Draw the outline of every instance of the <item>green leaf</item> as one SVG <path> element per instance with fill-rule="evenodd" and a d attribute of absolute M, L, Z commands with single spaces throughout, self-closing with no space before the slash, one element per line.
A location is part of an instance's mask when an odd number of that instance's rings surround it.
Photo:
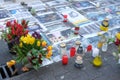
<path fill-rule="evenodd" d="M 27 56 L 32 57 L 32 55 L 30 51 L 29 53 L 28 51 Z"/>
<path fill-rule="evenodd" d="M 33 65 L 33 67 L 35 70 L 39 70 L 37 69 L 41 66 L 37 65 Z"/>
<path fill-rule="evenodd" d="M 35 59 L 32 60 L 33 63 L 37 63 L 38 59 L 37 58 Z"/>

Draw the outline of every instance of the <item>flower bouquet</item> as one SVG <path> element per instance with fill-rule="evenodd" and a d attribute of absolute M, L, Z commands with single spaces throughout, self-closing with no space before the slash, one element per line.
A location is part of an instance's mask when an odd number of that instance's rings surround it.
<path fill-rule="evenodd" d="M 44 58 L 50 59 L 52 55 L 52 46 L 47 46 L 47 45 L 46 41 L 42 40 L 40 37 L 40 35 L 39 35 L 35 32 L 32 36 L 28 34 L 25 36 L 21 36 L 19 42 L 20 42 L 19 45 L 17 43 L 14 47 L 15 52 L 16 50 L 17 55 L 16 62 L 21 63 L 24 65 L 24 69 L 26 69 L 22 71 L 25 71 L 27 70 L 32 67 L 29 66 L 27 65 L 29 64 L 33 67 L 31 68 L 33 68 L 37 70 L 41 65 Z"/>
<path fill-rule="evenodd" d="M 12 50 L 13 45 L 17 43 L 18 45 L 19 41 L 19 38 L 22 36 L 27 34 L 28 33 L 28 29 L 27 31 L 26 29 L 28 25 L 28 21 L 24 20 L 21 21 L 21 23 L 19 23 L 15 20 L 13 21 L 8 21 L 6 24 L 6 28 L 7 29 L 3 30 L 2 35 L 2 39 L 4 39 L 8 44 L 9 51 L 10 50 Z"/>

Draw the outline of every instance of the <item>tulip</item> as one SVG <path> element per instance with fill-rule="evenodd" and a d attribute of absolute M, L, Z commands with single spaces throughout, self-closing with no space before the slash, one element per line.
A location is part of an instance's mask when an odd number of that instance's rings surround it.
<path fill-rule="evenodd" d="M 43 48 L 44 47 L 47 45 L 46 41 L 43 41 L 42 44 Z"/>
<path fill-rule="evenodd" d="M 37 45 L 39 48 L 40 44 L 40 41 L 37 41 Z"/>
<path fill-rule="evenodd" d="M 22 41 L 19 45 L 21 48 L 23 45 Z"/>
<path fill-rule="evenodd" d="M 50 59 L 50 58 L 52 55 L 52 51 L 48 51 L 47 55 L 46 53 L 46 58 Z"/>
<path fill-rule="evenodd" d="M 6 24 L 7 27 L 10 27 L 11 26 L 11 22 L 9 20 Z"/>
<path fill-rule="evenodd" d="M 52 50 L 52 46 L 48 46 L 47 49 L 48 51 Z"/>

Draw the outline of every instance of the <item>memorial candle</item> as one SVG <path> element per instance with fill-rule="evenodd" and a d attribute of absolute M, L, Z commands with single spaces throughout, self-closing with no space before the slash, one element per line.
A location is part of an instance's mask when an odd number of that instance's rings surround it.
<path fill-rule="evenodd" d="M 62 58 L 62 63 L 63 65 L 67 65 L 68 63 L 68 56 L 67 55 L 63 55 Z"/>
<path fill-rule="evenodd" d="M 71 47 L 70 50 L 70 57 L 73 57 L 74 56 L 76 52 L 76 48 L 75 47 Z"/>

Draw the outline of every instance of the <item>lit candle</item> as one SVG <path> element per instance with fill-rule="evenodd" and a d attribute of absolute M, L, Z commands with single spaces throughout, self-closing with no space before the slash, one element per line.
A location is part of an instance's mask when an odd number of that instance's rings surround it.
<path fill-rule="evenodd" d="M 71 47 L 70 50 L 70 57 L 73 57 L 74 56 L 76 52 L 76 48 L 75 47 Z"/>
<path fill-rule="evenodd" d="M 68 56 L 67 55 L 63 55 L 62 58 L 62 63 L 63 65 L 67 65 L 68 63 Z"/>
<path fill-rule="evenodd" d="M 75 43 L 76 45 L 76 51 L 78 48 L 80 44 L 81 46 L 81 43 L 78 39 Z"/>

